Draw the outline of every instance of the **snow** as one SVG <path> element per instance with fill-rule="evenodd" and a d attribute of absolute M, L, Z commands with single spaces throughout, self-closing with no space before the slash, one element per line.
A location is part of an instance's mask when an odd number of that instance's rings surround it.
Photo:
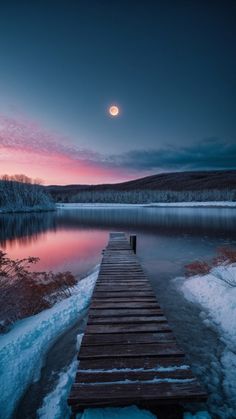
<path fill-rule="evenodd" d="M 67 203 L 63 204 L 57 203 L 56 206 L 57 209 L 83 209 L 107 209 L 111 208 L 115 209 L 120 208 L 128 208 L 141 207 L 145 205 L 143 204 L 124 204 L 122 203 L 118 204 L 108 203 L 110 204 L 104 203 Z"/>
<path fill-rule="evenodd" d="M 178 366 L 162 367 L 158 366 L 153 368 L 145 368 L 145 372 L 171 372 L 179 370 L 186 370 L 190 369 L 190 366 L 188 365 L 182 365 Z M 113 369 L 106 369 L 106 373 L 121 372 L 127 372 L 131 371 L 134 372 L 144 371 L 144 368 L 115 368 Z M 82 370 L 83 373 L 89 373 L 93 372 L 94 373 L 103 373 L 104 371 L 104 369 L 85 369 L 87 370 Z M 79 368 L 78 371 L 81 371 Z"/>
<path fill-rule="evenodd" d="M 161 203 L 157 203 L 147 204 L 144 206 L 149 206 L 153 207 L 157 206 L 158 207 L 232 207 L 236 208 L 236 201 L 204 201 L 193 201 L 189 202 L 181 202 Z"/>
<path fill-rule="evenodd" d="M 182 419 L 211 419 L 211 417 L 209 413 L 205 411 L 202 411 L 198 412 L 196 414 L 192 414 L 188 412 L 184 413 L 184 418 Z"/>
<path fill-rule="evenodd" d="M 193 378 L 189 379 L 185 379 L 165 378 L 156 378 L 156 377 L 150 380 L 131 380 L 127 379 L 123 380 L 117 380 L 115 383 L 119 385 L 120 384 L 124 384 L 124 385 L 132 383 L 133 384 L 139 384 L 147 383 L 145 384 L 162 383 L 167 383 L 165 382 L 172 383 L 187 383 L 192 382 L 196 379 Z M 110 385 L 111 382 L 109 381 L 104 381 L 102 382 L 95 382 L 88 384 L 91 386 L 97 385 L 95 386 L 104 385 Z M 81 383 L 81 385 L 87 385 L 87 383 Z"/>
<path fill-rule="evenodd" d="M 90 298 L 98 275 L 98 271 L 96 271 L 79 282 L 73 289 L 73 295 L 56 304 L 51 308 L 31 317 L 18 321 L 8 333 L 0 337 L 0 367 L 1 375 L 0 410 L 4 415 L 4 419 L 10 418 L 19 400 L 31 382 L 38 380 L 43 363 L 44 357 L 50 347 L 59 336 L 63 332 L 77 320 L 87 306 Z"/>
<path fill-rule="evenodd" d="M 128 419 L 126 418 L 133 419 L 156 419 L 156 416 L 155 416 L 150 412 L 146 410 L 142 410 L 135 406 L 127 406 L 129 407 L 119 408 L 106 408 L 100 409 L 102 408 L 94 409 L 88 409 L 82 414 L 81 419 Z"/>
<path fill-rule="evenodd" d="M 193 201 L 189 202 L 176 202 L 158 203 L 135 204 L 113 203 L 64 203 L 66 204 L 57 203 L 56 206 L 57 209 L 113 209 L 119 209 L 124 208 L 126 209 L 138 207 L 197 207 L 223 207 L 221 208 L 229 207 L 236 208 L 236 201 L 201 201 Z"/>
<path fill-rule="evenodd" d="M 77 366 L 77 362 L 75 359 L 71 364 L 66 371 L 60 373 L 58 382 L 54 390 L 50 393 L 44 398 L 42 407 L 37 411 L 37 417 L 40 419 L 55 419 L 70 418 L 70 410 L 67 404 L 67 397 L 71 386 L 74 380 L 76 373 Z"/>
<path fill-rule="evenodd" d="M 227 399 L 227 405 L 222 406 L 221 411 L 218 412 L 220 418 L 231 418 L 236 417 L 236 325 L 235 321 L 236 317 L 236 263 L 229 265 L 223 265 L 212 269 L 209 274 L 201 276 L 197 275 L 188 279 L 182 280 L 180 288 L 186 298 L 193 303 L 198 304 L 204 311 L 200 313 L 200 317 L 207 327 L 213 328 L 218 334 L 220 339 L 224 344 L 224 349 L 220 356 L 220 362 L 215 364 L 215 380 L 221 380 L 225 396 L 225 402 Z"/>
<path fill-rule="evenodd" d="M 37 417 L 40 419 L 53 419 L 70 418 L 70 410 L 67 401 L 68 394 L 75 377 L 78 365 L 78 360 L 74 359 L 67 369 L 59 374 L 59 378 L 55 389 L 44 398 L 42 407 L 37 411 Z M 82 333 L 77 336 L 77 350 L 79 350 L 83 335 Z"/>
<path fill-rule="evenodd" d="M 231 350 L 236 351 L 236 331 L 235 322 L 231 321 L 236 318 L 236 265 L 230 265 L 228 266 L 221 266 L 212 269 L 208 275 L 200 276 L 197 275 L 184 281 L 181 289 L 187 299 L 202 306 L 208 313 L 207 323 L 212 324 L 214 328 L 218 329 L 222 339 Z M 235 282 L 235 287 L 231 286 L 226 282 Z"/>

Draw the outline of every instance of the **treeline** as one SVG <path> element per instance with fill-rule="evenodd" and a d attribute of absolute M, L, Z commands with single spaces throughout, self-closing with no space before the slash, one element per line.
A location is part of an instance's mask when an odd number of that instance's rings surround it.
<path fill-rule="evenodd" d="M 31 211 L 39 211 L 50 210 L 54 209 L 54 204 L 52 198 L 47 193 L 40 183 L 42 182 L 38 179 L 34 180 L 24 175 L 16 175 L 12 176 L 4 175 L 0 177 L 0 211 L 3 212 Z"/>
<path fill-rule="evenodd" d="M 57 193 L 54 197 L 57 202 L 72 203 L 127 203 L 131 204 L 148 203 L 154 203 L 161 202 L 159 203 L 172 202 L 192 202 L 197 201 L 201 202 L 206 201 L 236 201 L 236 190 L 224 190 L 212 189 L 206 190 L 184 191 L 158 190 L 143 190 L 121 191 L 114 190 L 99 191 L 82 191 L 74 195 L 69 196 L 69 195 Z"/>

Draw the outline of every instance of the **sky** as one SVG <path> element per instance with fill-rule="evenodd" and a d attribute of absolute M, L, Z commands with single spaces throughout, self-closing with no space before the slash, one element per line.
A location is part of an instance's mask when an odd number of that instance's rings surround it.
<path fill-rule="evenodd" d="M 76 0 L 20 0 L 0 0 L 0 174 L 24 174 L 33 178 L 41 178 L 45 184 L 90 184 L 119 182 L 161 172 L 195 170 L 227 169 L 236 168 L 236 24 L 236 0 Z M 121 111 L 117 117 L 110 116 L 107 109 L 112 105 L 117 105 Z"/>

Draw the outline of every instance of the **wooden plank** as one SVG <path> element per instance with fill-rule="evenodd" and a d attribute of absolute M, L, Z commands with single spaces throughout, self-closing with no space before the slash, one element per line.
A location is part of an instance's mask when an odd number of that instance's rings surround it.
<path fill-rule="evenodd" d="M 138 285 L 136 286 L 144 284 L 143 285 L 148 284 L 150 287 L 150 283 L 147 280 L 142 278 L 138 279 L 134 277 L 134 278 L 121 277 L 117 277 L 117 278 L 111 276 L 106 279 L 98 279 L 96 285 L 100 285 L 102 284 L 107 286 L 108 285 L 118 285 L 116 284 L 125 285 L 133 285 L 137 284 Z"/>
<path fill-rule="evenodd" d="M 80 405 L 87 406 L 107 406 L 133 404 L 137 404 L 145 399 L 150 400 L 155 400 L 156 404 L 160 400 L 166 401 L 167 403 L 181 401 L 205 400 L 206 396 L 195 379 L 191 381 L 184 380 L 181 382 L 175 382 L 168 383 L 164 382 L 158 383 L 147 383 L 107 384 L 89 385 L 91 384 L 74 384 L 69 398 L 69 404 L 77 403 L 78 396 L 80 401 Z"/>
<path fill-rule="evenodd" d="M 88 325 L 86 329 L 86 333 L 94 333 L 98 334 L 102 333 L 124 333 L 128 332 L 131 333 L 140 332 L 144 332 L 171 331 L 171 330 L 167 322 L 159 323 L 150 323 L 146 322 L 148 323 L 136 324 L 130 324 L 106 325 L 108 324 L 102 325 Z"/>
<path fill-rule="evenodd" d="M 108 281 L 112 280 L 116 280 L 118 279 L 122 281 L 123 280 L 127 280 L 132 279 L 138 282 L 141 281 L 145 281 L 149 283 L 149 281 L 146 276 L 142 273 L 136 273 L 132 271 L 130 272 L 128 271 L 127 273 L 127 269 L 123 273 L 119 268 L 119 271 L 112 271 L 101 273 L 98 276 L 98 281 L 103 280 L 108 280 Z"/>
<path fill-rule="evenodd" d="M 96 286 L 94 290 L 94 294 L 99 293 L 120 293 L 118 295 L 123 292 L 122 297 L 125 292 L 131 294 L 139 292 L 140 293 L 148 294 L 148 296 L 152 295 L 152 291 L 150 287 L 144 286 L 137 286 L 127 285 L 123 286 L 116 285 L 112 286 L 108 286 L 104 285 L 100 286 Z"/>
<path fill-rule="evenodd" d="M 119 287 L 121 288 L 125 288 L 127 292 L 128 290 L 128 288 L 131 287 L 132 291 L 139 290 L 139 289 L 143 290 L 143 288 L 147 288 L 144 290 L 149 292 L 153 291 L 152 287 L 146 282 L 141 281 L 139 282 L 132 280 L 112 280 L 110 281 L 99 281 L 96 285 L 94 290 L 102 287 L 106 287 L 107 291 L 114 288 L 115 289 Z"/>
<path fill-rule="evenodd" d="M 180 350 L 175 342 L 168 343 L 153 343 L 149 344 L 147 343 L 142 345 L 133 343 L 126 345 L 104 345 L 103 347 L 97 346 L 85 346 L 81 345 L 79 353 L 79 359 L 104 358 L 124 357 L 145 356 L 182 356 L 184 355 L 182 350 Z"/>
<path fill-rule="evenodd" d="M 103 298 L 93 298 L 93 300 L 91 304 L 91 305 L 94 303 L 115 304 L 117 305 L 112 307 L 118 307 L 118 305 L 116 304 L 123 303 L 138 303 L 145 304 L 147 303 L 154 304 L 155 307 L 158 307 L 158 304 L 155 298 L 151 297 L 133 297 L 132 300 L 129 296 L 129 298 L 122 297 L 118 298 L 111 298 L 113 297 L 105 299 Z"/>
<path fill-rule="evenodd" d="M 167 322 L 166 318 L 162 315 L 156 315 L 152 316 L 120 316 L 116 317 L 112 316 L 108 317 L 107 316 L 103 317 L 91 317 L 89 316 L 87 325 L 96 324 L 118 324 L 120 325 L 124 323 L 124 324 L 128 324 L 132 323 L 133 324 L 152 323 L 156 323 Z"/>
<path fill-rule="evenodd" d="M 107 285 L 100 286 L 96 286 L 94 290 L 94 292 L 95 294 L 100 293 L 127 293 L 127 289 L 130 295 L 131 291 L 133 293 L 141 292 L 146 294 L 152 292 L 151 288 L 146 286 L 137 286 L 127 285 L 127 284 L 124 286 L 118 286 L 120 285 L 114 286 L 105 286 Z M 118 296 L 120 295 L 118 294 L 117 294 Z"/>
<path fill-rule="evenodd" d="M 93 298 L 118 298 L 122 297 L 126 298 L 131 297 L 131 298 L 136 297 L 148 298 L 147 297 L 155 298 L 154 294 L 153 292 L 143 291 L 136 291 L 128 292 L 130 291 L 118 292 L 113 292 L 109 291 L 105 292 L 100 292 L 96 290 L 95 289 L 93 296 Z"/>
<path fill-rule="evenodd" d="M 138 284 L 138 285 L 142 283 L 144 284 L 148 284 L 150 287 L 150 282 L 144 277 L 138 277 L 134 276 L 122 275 L 116 276 L 111 274 L 105 277 L 98 277 L 97 281 L 99 281 L 95 284 L 102 284 L 100 283 L 109 284 L 115 284 L 124 282 L 125 283 L 131 283 L 133 282 Z"/>
<path fill-rule="evenodd" d="M 136 300 L 132 299 L 132 300 L 128 299 L 124 300 L 124 299 L 116 301 L 110 302 L 112 301 L 102 300 L 98 299 L 100 300 L 92 300 L 90 307 L 92 309 L 116 309 L 120 308 L 129 309 L 157 309 L 161 307 L 157 304 L 156 300 L 152 301 L 148 300 Z"/>
<path fill-rule="evenodd" d="M 121 344 L 130 344 L 135 343 L 133 344 L 148 343 L 159 343 L 164 342 L 175 341 L 175 338 L 172 332 L 156 332 L 144 333 L 140 332 L 140 333 L 120 333 L 112 334 L 91 334 L 85 333 L 83 340 L 83 345 L 104 345 L 108 344 L 112 345 Z"/>
<path fill-rule="evenodd" d="M 104 309 L 98 310 L 91 308 L 90 308 L 89 312 L 89 316 L 90 318 L 95 317 L 102 317 L 117 316 L 115 317 L 122 316 L 144 316 L 163 315 L 163 313 L 161 309 L 155 308 L 146 308 L 132 309 L 128 308 L 128 309 L 124 308 L 120 308 Z"/>
<path fill-rule="evenodd" d="M 138 357 L 118 357 L 112 359 L 112 365 L 110 359 L 101 358 L 86 360 L 81 360 L 79 364 L 79 369 L 90 370 L 94 369 L 97 370 L 125 369 L 139 369 L 146 370 L 144 369 L 163 368 L 168 368 L 188 366 L 188 364 L 185 357 L 166 357 L 140 356 Z"/>
<path fill-rule="evenodd" d="M 134 260 L 131 259 L 131 257 L 127 258 L 128 259 L 122 258 L 119 259 L 114 257 L 112 260 L 112 257 L 104 257 L 102 263 L 102 265 L 103 269 L 110 268 L 112 267 L 117 268 L 117 265 L 121 264 L 124 268 L 124 264 L 127 265 L 134 267 L 132 268 L 137 268 L 137 270 L 141 271 L 141 269 L 138 261 Z"/>
<path fill-rule="evenodd" d="M 111 278 L 107 280 L 98 280 L 96 283 L 96 287 L 99 286 L 113 287 L 114 286 L 127 286 L 127 284 L 131 286 L 148 286 L 151 290 L 152 288 L 150 284 L 147 280 L 138 280 L 138 282 L 135 278 L 131 280 L 127 280 L 126 278 L 113 279 Z"/>
<path fill-rule="evenodd" d="M 77 370 L 75 382 L 78 383 L 98 383 L 107 382 L 114 383 L 118 381 L 130 380 L 135 381 L 141 381 L 159 379 L 190 379 L 194 377 L 190 369 L 182 370 L 181 369 L 172 371 L 131 371 L 125 371 L 121 372 L 117 371 L 112 371 L 108 372 L 106 371 L 96 372 L 92 372 L 79 369 Z"/>
<path fill-rule="evenodd" d="M 134 285 L 131 281 L 131 283 L 124 282 L 123 284 L 117 283 L 111 283 L 107 284 L 103 282 L 104 283 L 100 283 L 96 284 L 95 290 L 100 292 L 104 290 L 105 292 L 110 291 L 108 292 L 115 291 L 125 291 L 129 290 L 129 292 L 133 291 L 137 292 L 142 291 L 152 292 L 152 289 L 150 285 L 146 283 L 138 283 L 140 284 L 134 283 Z"/>
<path fill-rule="evenodd" d="M 99 272 L 99 278 L 105 278 L 105 279 L 109 277 L 122 277 L 133 278 L 137 277 L 138 279 L 143 278 L 143 279 L 147 279 L 143 271 L 139 271 L 135 270 L 135 268 L 131 266 L 125 266 L 124 270 L 123 268 L 122 270 L 121 266 L 123 263 L 119 266 L 116 263 L 116 268 L 108 269 Z"/>
<path fill-rule="evenodd" d="M 98 283 L 103 282 L 106 284 L 112 282 L 113 282 L 117 283 L 118 281 L 123 282 L 135 282 L 139 283 L 142 282 L 150 284 L 150 282 L 143 276 L 129 275 L 124 275 L 126 274 L 120 275 L 113 275 L 112 273 L 110 274 L 105 276 L 105 274 L 97 278 Z"/>
<path fill-rule="evenodd" d="M 116 267 L 116 270 L 106 271 L 104 272 L 100 271 L 100 273 L 98 277 L 98 279 L 102 278 L 103 279 L 121 278 L 125 277 L 126 278 L 137 279 L 138 280 L 142 279 L 147 281 L 147 277 L 142 273 L 144 272 L 137 272 L 132 270 L 128 271 L 127 268 L 123 271 L 122 270 L 120 267 L 118 271 Z"/>

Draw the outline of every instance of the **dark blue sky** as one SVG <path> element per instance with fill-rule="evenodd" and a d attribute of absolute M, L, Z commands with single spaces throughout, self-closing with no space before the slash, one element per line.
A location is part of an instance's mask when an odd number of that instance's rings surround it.
<path fill-rule="evenodd" d="M 99 153 L 98 161 L 108 160 L 107 165 L 116 164 L 122 166 L 122 159 L 138 170 L 154 171 L 192 168 L 235 167 L 235 143 L 236 126 L 235 122 L 236 74 L 236 1 L 211 0 L 135 1 L 124 0 L 44 1 L 9 1 L 0 2 L 0 113 L 15 118 L 38 121 L 44 129 L 57 132 L 67 137 L 64 141 L 78 149 L 86 148 Z M 118 119 L 107 117 L 107 107 L 112 103 L 117 103 L 122 111 Z M 195 164 L 186 165 L 186 150 L 194 155 Z M 168 155 L 176 152 L 180 159 L 176 162 L 168 160 Z M 221 154 L 222 146 L 225 151 L 223 163 Z M 199 146 L 199 162 L 196 155 Z M 204 160 L 200 154 L 204 148 Z"/>

